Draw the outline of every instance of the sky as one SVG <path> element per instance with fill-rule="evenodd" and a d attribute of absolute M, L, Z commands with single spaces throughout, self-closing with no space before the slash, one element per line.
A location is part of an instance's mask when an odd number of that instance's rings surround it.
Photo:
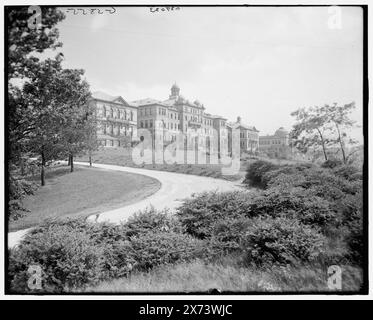
<path fill-rule="evenodd" d="M 149 98 L 164 100 L 168 98 L 172 84 L 176 82 L 181 89 L 180 94 L 191 101 L 198 99 L 206 108 L 206 112 L 221 115 L 234 122 L 239 115 L 243 122 L 254 126 L 260 131 L 260 135 L 271 134 L 281 126 L 290 130 L 294 122 L 291 112 L 299 108 L 334 103 L 344 104 L 356 101 L 356 110 L 351 117 L 362 124 L 363 29 L 361 8 L 341 7 L 339 13 L 327 7 L 180 7 L 180 10 L 151 12 L 148 7 L 116 7 L 115 14 L 75 14 L 64 9 L 66 19 L 58 24 L 66 68 L 83 68 L 92 91 L 102 91 L 112 95 L 119 95 L 128 101 Z M 353 131 L 354 137 L 362 140 L 361 129 Z"/>

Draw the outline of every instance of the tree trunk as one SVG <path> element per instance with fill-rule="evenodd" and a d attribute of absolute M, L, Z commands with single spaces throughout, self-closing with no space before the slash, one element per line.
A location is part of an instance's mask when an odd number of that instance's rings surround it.
<path fill-rule="evenodd" d="M 70 172 L 73 172 L 74 170 L 73 160 L 73 156 L 71 153 L 70 158 Z"/>
<path fill-rule="evenodd" d="M 89 164 L 91 168 L 92 166 L 92 157 L 93 156 L 89 155 Z"/>
<path fill-rule="evenodd" d="M 25 168 L 24 159 L 21 159 L 20 162 L 21 175 L 24 176 L 25 174 Z"/>
<path fill-rule="evenodd" d="M 42 152 L 41 155 L 42 159 L 41 164 L 41 186 L 45 186 L 45 159 L 44 152 Z"/>
<path fill-rule="evenodd" d="M 338 135 L 338 139 L 340 144 L 343 160 L 343 161 L 345 165 L 347 161 L 344 148 L 342 138 L 341 140 L 341 136 L 340 132 L 339 127 L 336 122 L 336 124 L 335 124 L 337 129 Z"/>
<path fill-rule="evenodd" d="M 320 130 L 318 128 L 317 130 L 320 136 L 322 145 L 323 152 L 325 160 L 326 162 L 328 159 L 325 146 L 325 142 L 322 134 Z"/>

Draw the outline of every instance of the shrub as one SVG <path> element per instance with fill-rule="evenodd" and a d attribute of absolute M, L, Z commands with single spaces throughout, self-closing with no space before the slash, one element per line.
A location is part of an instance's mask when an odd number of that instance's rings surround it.
<path fill-rule="evenodd" d="M 245 216 L 249 213 L 250 203 L 253 196 L 252 193 L 239 191 L 229 192 L 204 192 L 185 200 L 183 204 L 177 209 L 177 216 L 184 228 L 186 232 L 198 238 L 203 239 L 211 237 L 213 231 L 214 225 L 218 220 L 228 218 L 237 218 Z"/>
<path fill-rule="evenodd" d="M 321 164 L 321 167 L 325 168 L 329 168 L 331 169 L 342 165 L 343 163 L 342 161 L 338 159 L 332 158 L 327 160 Z"/>
<path fill-rule="evenodd" d="M 316 196 L 320 197 L 333 202 L 344 198 L 346 194 L 356 194 L 361 188 L 361 180 L 350 181 L 337 176 L 330 171 L 325 169 L 311 168 L 306 169 L 300 172 L 295 169 L 283 168 L 269 173 L 264 177 L 268 180 L 267 184 L 269 189 L 274 187 L 286 189 L 294 187 L 301 187 L 308 190 Z"/>
<path fill-rule="evenodd" d="M 12 174 L 9 177 L 9 195 L 10 199 L 20 199 L 27 195 L 32 195 L 37 188 L 37 186 L 35 182 L 26 181 L 25 179 L 19 179 L 15 178 Z"/>
<path fill-rule="evenodd" d="M 241 240 L 241 237 L 245 232 L 247 228 L 251 223 L 251 219 L 245 218 L 237 218 L 229 219 L 231 218 L 226 218 L 217 221 L 213 226 L 213 231 L 212 236 L 216 239 L 222 242 L 234 242 L 239 244 Z"/>
<path fill-rule="evenodd" d="M 36 182 L 31 182 L 24 179 L 18 179 L 11 175 L 10 174 L 8 181 L 9 193 L 9 202 L 8 213 L 10 220 L 17 220 L 25 215 L 28 210 L 22 205 L 22 200 L 25 196 L 34 194 L 37 188 Z"/>
<path fill-rule="evenodd" d="M 298 173 L 287 174 L 283 173 L 280 173 L 273 176 L 265 176 L 268 180 L 267 185 L 267 189 L 275 188 L 288 189 L 301 186 L 305 184 L 306 180 L 304 174 Z"/>
<path fill-rule="evenodd" d="M 313 187 L 315 191 L 319 186 L 320 189 L 317 195 L 322 196 L 328 199 L 327 190 L 330 189 L 336 189 L 340 190 L 343 194 L 354 194 L 358 192 L 361 188 L 361 184 L 357 181 L 352 182 L 337 176 L 336 176 L 331 172 L 327 170 L 318 169 L 314 169 L 305 171 L 306 183 L 302 186 L 306 188 Z M 330 198 L 334 200 L 340 199 L 338 198 L 334 198 L 331 196 Z"/>
<path fill-rule="evenodd" d="M 313 164 L 303 163 L 302 164 L 292 165 L 287 165 L 279 166 L 277 169 L 269 171 L 268 172 L 264 174 L 263 179 L 264 184 L 268 187 L 270 187 L 269 185 L 273 183 L 277 178 L 278 177 L 295 176 L 299 177 L 303 177 L 305 171 L 306 171 L 311 168 L 313 168 Z"/>
<path fill-rule="evenodd" d="M 362 215 L 358 214 L 348 225 L 349 232 L 345 239 L 347 244 L 349 248 L 349 256 L 354 263 L 361 265 L 363 260 L 364 242 L 363 226 L 363 222 Z"/>
<path fill-rule="evenodd" d="M 279 166 L 267 161 L 262 160 L 258 160 L 249 165 L 247 169 L 245 178 L 244 183 L 254 187 L 264 188 L 268 187 L 267 186 L 263 178 L 266 173 L 274 170 L 278 168 Z"/>
<path fill-rule="evenodd" d="M 13 291 L 25 293 L 32 292 L 27 286 L 29 276 L 28 271 L 29 265 L 37 265 L 41 267 L 43 274 L 42 292 L 58 292 L 67 291 L 113 277 L 127 276 L 131 272 L 137 270 L 147 270 L 157 265 L 189 260 L 198 257 L 202 257 L 206 245 L 204 241 L 196 239 L 186 234 L 181 233 L 182 228 L 176 217 L 172 217 L 166 213 L 150 209 L 139 213 L 125 224 L 119 225 L 104 223 L 90 223 L 82 218 L 52 219 L 31 231 L 18 247 L 11 251 L 9 265 L 9 273 L 11 280 L 11 287 Z"/>
<path fill-rule="evenodd" d="M 194 238 L 185 234 L 180 234 L 173 232 L 151 232 L 131 238 L 131 243 L 133 250 L 137 268 L 141 270 L 147 270 L 159 265 L 179 262 L 188 261 L 201 256 L 201 254 L 203 247 L 203 241 Z"/>
<path fill-rule="evenodd" d="M 253 262 L 257 264 L 281 264 L 296 263 L 300 261 L 312 261 L 321 253 L 325 242 L 325 237 L 321 235 L 318 231 L 302 224 L 295 219 L 290 219 L 282 217 L 278 218 L 270 218 L 259 218 L 253 219 L 252 224 L 248 228 L 243 240 L 243 244 L 246 258 L 249 263 Z"/>
<path fill-rule="evenodd" d="M 335 168 L 332 171 L 335 175 L 341 178 L 352 181 L 358 180 L 362 180 L 362 171 L 360 170 L 356 167 L 352 165 L 343 165 Z"/>
<path fill-rule="evenodd" d="M 219 256 L 237 251 L 240 251 L 242 238 L 246 231 L 249 225 L 252 223 L 250 218 L 228 218 L 223 218 L 216 221 L 213 226 L 211 239 L 207 240 L 207 246 L 209 247 L 209 251 L 205 255 L 213 257 Z"/>
<path fill-rule="evenodd" d="M 43 291 L 47 291 L 60 292 L 69 288 L 79 287 L 89 283 L 99 281 L 102 277 L 101 269 L 104 262 L 102 248 L 96 245 L 87 232 L 83 232 L 68 225 L 49 225 L 49 227 L 43 229 L 43 232 L 34 232 L 26 237 L 26 239 L 16 248 L 10 251 L 9 272 L 11 280 L 11 287 L 14 292 L 31 292 L 27 285 L 27 281 L 30 276 L 27 269 L 32 265 L 37 265 L 41 267 L 43 283 L 42 282 Z"/>
<path fill-rule="evenodd" d="M 347 225 L 351 222 L 357 219 L 360 219 L 360 216 L 362 216 L 363 210 L 363 196 L 361 192 L 354 195 L 346 195 L 338 204 L 338 208 L 341 213 L 342 213 L 343 222 L 346 226 Z"/>
<path fill-rule="evenodd" d="M 332 221 L 336 218 L 336 213 L 332 209 L 329 202 L 321 198 L 302 188 L 294 188 L 287 190 L 280 188 L 273 188 L 266 190 L 255 198 L 250 206 L 251 215 L 269 215 L 273 217 L 276 217 L 284 215 L 299 219 L 303 224 L 317 225 L 321 227 Z"/>
<path fill-rule="evenodd" d="M 127 236 L 135 236 L 151 231 L 171 231 L 180 232 L 182 231 L 182 227 L 180 223 L 176 217 L 172 215 L 167 211 L 158 211 L 151 207 L 136 213 L 127 220 L 123 227 Z"/>

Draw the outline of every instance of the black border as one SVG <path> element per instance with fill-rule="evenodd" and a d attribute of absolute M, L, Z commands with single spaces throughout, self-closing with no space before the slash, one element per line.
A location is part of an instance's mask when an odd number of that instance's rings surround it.
<path fill-rule="evenodd" d="M 227 295 L 231 296 L 238 295 L 259 295 L 264 296 L 271 295 L 275 296 L 292 295 L 298 296 L 307 295 L 336 295 L 340 296 L 353 295 L 366 295 L 369 293 L 368 278 L 369 269 L 368 268 L 369 243 L 368 234 L 368 211 L 369 213 L 368 200 L 369 197 L 368 188 L 368 112 L 369 92 L 368 69 L 368 5 L 348 4 L 339 5 L 335 4 L 325 5 L 326 4 L 288 5 L 260 5 L 238 4 L 219 4 L 213 5 L 205 4 L 201 5 L 189 4 L 140 4 L 112 5 L 108 4 L 102 5 L 55 5 L 51 6 L 43 5 L 40 7 L 111 7 L 187 7 L 327 7 L 331 6 L 348 7 L 360 7 L 363 11 L 363 132 L 364 140 L 363 187 L 363 225 L 364 239 L 363 276 L 363 285 L 359 292 L 352 291 L 332 292 L 311 291 L 307 292 L 235 292 L 222 292 L 217 295 Z M 10 288 L 7 274 L 9 258 L 8 245 L 8 203 L 9 199 L 8 190 L 8 152 L 9 148 L 8 121 L 7 104 L 8 106 L 8 62 L 8 52 L 7 11 L 19 7 L 24 7 L 27 5 L 5 5 L 4 10 L 4 115 L 4 183 L 4 225 L 5 229 L 4 238 L 4 273 L 5 295 L 13 296 L 18 294 L 10 292 Z M 71 296 L 132 296 L 147 295 L 151 296 L 168 295 L 175 296 L 202 295 L 206 296 L 215 295 L 208 292 L 191 292 L 187 293 L 161 292 L 153 293 L 149 292 L 121 293 L 102 292 L 98 293 L 63 293 L 59 294 L 55 293 L 49 294 L 41 293 L 25 294 L 21 296 L 54 296 L 58 295 Z M 215 303 L 219 303 L 216 299 Z"/>

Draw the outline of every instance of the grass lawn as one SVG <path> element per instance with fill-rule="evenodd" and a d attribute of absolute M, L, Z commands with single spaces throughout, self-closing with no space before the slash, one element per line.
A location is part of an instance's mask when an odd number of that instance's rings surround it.
<path fill-rule="evenodd" d="M 127 277 L 103 282 L 95 286 L 86 288 L 83 292 L 115 292 L 119 293 L 140 292 L 205 292 L 215 288 L 221 291 L 251 292 L 330 292 L 327 285 L 327 274 L 325 266 L 311 265 L 290 267 L 273 266 L 265 268 L 253 267 L 240 267 L 234 264 L 234 260 L 227 259 L 216 263 L 205 263 L 199 260 L 192 262 L 158 267 L 148 272 L 139 272 L 131 274 Z M 342 276 L 343 291 L 358 291 L 362 282 L 362 270 L 356 267 L 346 266 L 341 266 L 343 271 Z"/>
<path fill-rule="evenodd" d="M 47 171 L 46 178 L 46 185 L 38 189 L 34 195 L 26 197 L 23 201 L 24 207 L 31 211 L 26 213 L 24 217 L 9 223 L 9 231 L 14 231 L 38 225 L 45 219 L 49 218 L 67 216 L 86 216 L 117 208 L 140 200 L 156 192 L 160 187 L 160 183 L 155 179 L 141 175 L 106 170 L 94 168 L 86 168 L 76 167 L 73 173 L 69 173 L 69 167 L 65 166 L 61 166 Z"/>

